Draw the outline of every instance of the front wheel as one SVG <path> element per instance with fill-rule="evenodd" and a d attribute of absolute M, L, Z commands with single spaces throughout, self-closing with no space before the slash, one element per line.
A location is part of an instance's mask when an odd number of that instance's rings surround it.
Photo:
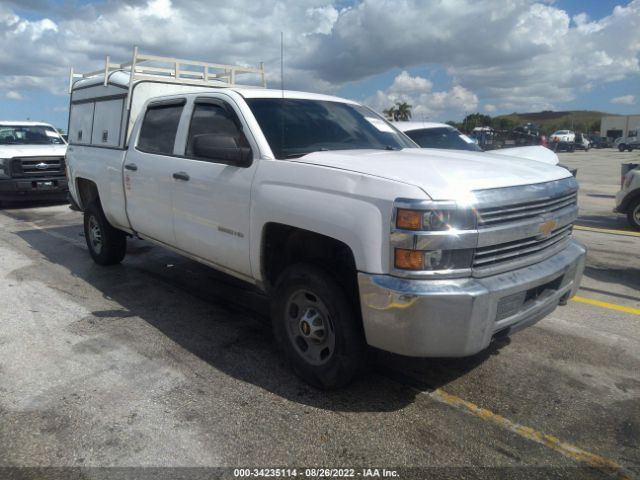
<path fill-rule="evenodd" d="M 626 150 L 626 145 L 624 144 L 620 144 L 618 147 L 618 148 L 620 152 L 624 152 L 625 148 Z"/>
<path fill-rule="evenodd" d="M 363 365 L 365 346 L 358 315 L 340 286 L 327 272 L 313 265 L 307 264 L 297 264 L 286 268 L 277 281 L 272 298 L 272 318 L 274 334 L 294 372 L 305 381 L 319 388 L 326 389 L 334 389 L 344 386 L 350 382 Z"/>
<path fill-rule="evenodd" d="M 87 207 L 84 213 L 84 232 L 87 245 L 91 256 L 96 263 L 100 265 L 113 265 L 121 262 L 126 253 L 126 234 L 123 232 L 111 226 L 105 216 L 100 204 L 98 202 L 94 202 Z"/>
<path fill-rule="evenodd" d="M 635 229 L 640 230 L 640 198 L 636 198 L 631 204 L 627 212 L 627 218 L 630 225 Z"/>

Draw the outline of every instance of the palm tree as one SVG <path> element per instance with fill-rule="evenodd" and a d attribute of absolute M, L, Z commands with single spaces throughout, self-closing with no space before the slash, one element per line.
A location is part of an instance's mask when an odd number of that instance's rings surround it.
<path fill-rule="evenodd" d="M 412 115 L 411 111 L 412 105 L 405 102 L 396 102 L 397 108 L 395 114 L 395 119 L 402 121 L 407 121 L 411 119 Z"/>
<path fill-rule="evenodd" d="M 394 121 L 392 120 L 397 120 L 396 116 L 397 112 L 395 105 L 394 105 L 389 108 L 382 111 L 387 117 L 389 120 Z"/>

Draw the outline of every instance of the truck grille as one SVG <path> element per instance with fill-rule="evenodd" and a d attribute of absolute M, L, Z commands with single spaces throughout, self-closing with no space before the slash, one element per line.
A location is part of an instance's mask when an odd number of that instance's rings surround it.
<path fill-rule="evenodd" d="M 548 236 L 540 237 L 542 236 L 531 237 L 476 249 L 473 264 L 473 269 L 495 266 L 503 263 L 512 262 L 537 256 L 543 256 L 547 253 L 555 252 L 557 248 L 564 245 L 568 240 L 572 231 L 572 224 L 555 229 Z"/>
<path fill-rule="evenodd" d="M 65 162 L 64 157 L 13 157 L 11 166 L 12 177 L 19 178 L 42 176 L 61 176 L 65 175 Z"/>
<path fill-rule="evenodd" d="M 577 204 L 577 192 L 572 192 L 567 194 L 553 198 L 528 202 L 488 208 L 480 208 L 477 210 L 478 214 L 478 228 L 489 227 L 522 220 L 527 220 L 542 215 L 558 211 L 566 207 Z"/>

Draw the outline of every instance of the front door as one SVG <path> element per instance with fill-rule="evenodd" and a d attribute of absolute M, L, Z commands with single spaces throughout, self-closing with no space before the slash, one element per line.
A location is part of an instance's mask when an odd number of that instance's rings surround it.
<path fill-rule="evenodd" d="M 245 126 L 229 101 L 220 95 L 195 98 L 184 151 L 184 172 L 188 178 L 176 180 L 173 193 L 174 223 L 178 248 L 243 276 L 251 276 L 249 256 L 250 191 L 257 162 L 253 161 L 249 143 L 244 133 Z M 197 145 L 213 143 L 217 145 L 228 145 L 231 153 L 243 152 L 250 161 L 241 167 L 237 162 Z"/>

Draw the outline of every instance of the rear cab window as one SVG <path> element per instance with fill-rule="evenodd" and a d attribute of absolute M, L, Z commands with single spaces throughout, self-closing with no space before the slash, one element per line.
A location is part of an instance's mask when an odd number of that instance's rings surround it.
<path fill-rule="evenodd" d="M 147 153 L 166 155 L 173 155 L 175 142 L 178 128 L 185 103 L 185 99 L 173 99 L 168 101 L 156 102 L 149 105 L 145 113 L 137 143 L 137 149 Z"/>

